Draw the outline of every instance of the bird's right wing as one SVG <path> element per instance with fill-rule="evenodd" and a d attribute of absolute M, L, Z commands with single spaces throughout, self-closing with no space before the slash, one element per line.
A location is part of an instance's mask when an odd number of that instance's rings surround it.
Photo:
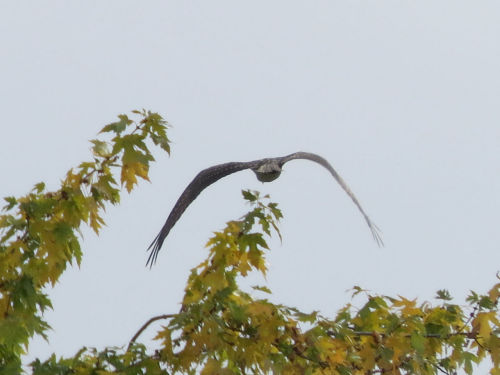
<path fill-rule="evenodd" d="M 156 261 L 160 249 L 167 235 L 186 209 L 205 188 L 222 178 L 238 171 L 254 167 L 256 162 L 229 162 L 205 169 L 198 174 L 186 188 L 177 201 L 169 215 L 164 225 L 156 237 L 148 248 L 148 251 L 151 250 L 146 265 L 152 266 Z"/>
<path fill-rule="evenodd" d="M 365 212 L 358 200 L 347 184 L 326 159 L 316 154 L 307 152 L 297 152 L 292 154 L 285 156 L 279 159 L 279 163 L 282 165 L 287 162 L 291 160 L 298 159 L 305 159 L 313 161 L 321 165 L 327 169 L 332 175 L 338 183 L 347 194 L 352 200 L 359 210 L 363 216 L 372 233 L 374 239 L 379 246 L 383 246 L 383 242 L 381 237 L 379 228 L 373 223 L 369 217 Z"/>

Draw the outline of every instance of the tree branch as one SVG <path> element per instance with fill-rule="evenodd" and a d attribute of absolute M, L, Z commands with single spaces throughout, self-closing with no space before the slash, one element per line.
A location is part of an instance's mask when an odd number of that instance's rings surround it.
<path fill-rule="evenodd" d="M 127 352 L 129 350 L 132 345 L 147 327 L 152 323 L 158 320 L 171 318 L 175 316 L 177 314 L 164 314 L 153 317 L 146 322 L 141 327 L 132 338 L 129 342 L 129 344 L 127 348 Z"/>

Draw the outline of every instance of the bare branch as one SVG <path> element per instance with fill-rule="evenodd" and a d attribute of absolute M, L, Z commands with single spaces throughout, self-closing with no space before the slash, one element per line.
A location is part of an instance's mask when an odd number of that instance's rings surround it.
<path fill-rule="evenodd" d="M 171 318 L 175 316 L 177 314 L 164 314 L 153 317 L 146 322 L 141 327 L 131 339 L 127 348 L 127 352 L 129 350 L 131 346 L 148 326 L 152 323 L 158 320 Z"/>

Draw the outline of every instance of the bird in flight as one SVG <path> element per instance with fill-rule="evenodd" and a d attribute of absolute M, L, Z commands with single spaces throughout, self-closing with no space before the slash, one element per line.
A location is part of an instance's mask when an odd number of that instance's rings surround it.
<path fill-rule="evenodd" d="M 374 239 L 380 247 L 383 243 L 378 228 L 370 219 L 363 209 L 357 198 L 344 181 L 327 160 L 317 154 L 305 152 L 297 152 L 281 157 L 267 158 L 246 162 L 232 162 L 216 165 L 203 170 L 197 174 L 178 199 L 161 230 L 148 248 L 150 252 L 146 265 L 152 266 L 156 261 L 160 250 L 167 235 L 186 209 L 196 198 L 203 190 L 220 179 L 233 173 L 243 170 L 250 169 L 255 173 L 258 180 L 262 182 L 270 182 L 278 178 L 281 174 L 283 165 L 289 161 L 297 159 L 304 159 L 313 161 L 321 165 L 327 169 L 355 204 L 363 216 L 372 233 Z"/>

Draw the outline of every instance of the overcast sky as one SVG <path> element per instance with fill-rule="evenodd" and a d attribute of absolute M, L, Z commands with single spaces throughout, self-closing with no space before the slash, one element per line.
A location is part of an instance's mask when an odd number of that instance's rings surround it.
<path fill-rule="evenodd" d="M 350 300 L 346 290 L 357 284 L 378 293 L 430 300 L 438 289 L 447 288 L 462 304 L 470 289 L 483 292 L 493 285 L 500 263 L 499 246 L 500 172 L 500 3 L 496 1 L 273 1 L 234 2 L 122 1 L 3 2 L 0 14 L 0 41 L 3 53 L 0 60 L 1 160 L 0 196 L 21 195 L 41 180 L 54 189 L 69 168 L 90 157 L 89 140 L 118 114 L 144 108 L 161 113 L 171 124 L 172 158 L 157 150 L 150 180 L 105 213 L 107 225 L 99 237 L 84 229 L 84 257 L 81 267 L 69 269 L 50 293 L 55 309 L 45 314 L 52 327 L 49 344 L 37 339 L 31 345 L 29 358 L 73 354 L 82 346 L 125 345 L 139 327 L 153 315 L 177 312 L 189 271 L 206 256 L 204 245 L 211 233 L 249 210 L 240 196 L 243 188 L 258 189 L 280 204 L 285 216 L 281 224 L 283 243 L 273 239 L 268 280 L 256 279 L 274 290 L 273 301 L 332 315 Z M 308 161 L 291 161 L 279 179 L 263 186 L 249 170 L 222 180 L 202 193 L 172 230 L 153 270 L 144 267 L 147 249 L 182 190 L 201 169 L 218 163 L 284 155 L 298 150 L 318 153 L 330 161 L 357 195 L 367 212 L 382 230 L 386 247 L 377 248 L 359 212 L 324 168 Z M 150 327 L 145 339 L 155 332 Z"/>

